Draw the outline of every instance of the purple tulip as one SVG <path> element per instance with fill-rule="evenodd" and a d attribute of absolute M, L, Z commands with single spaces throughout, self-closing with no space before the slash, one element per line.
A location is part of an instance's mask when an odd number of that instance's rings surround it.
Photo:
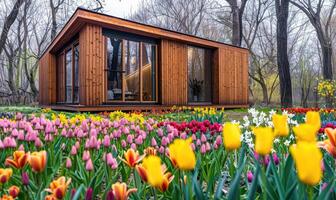
<path fill-rule="evenodd" d="M 22 184 L 26 186 L 29 185 L 30 180 L 29 179 L 28 173 L 27 172 L 23 172 L 21 177 L 22 183 Z"/>
<path fill-rule="evenodd" d="M 93 200 L 93 190 L 91 187 L 87 189 L 85 196 L 85 200 Z"/>
<path fill-rule="evenodd" d="M 248 171 L 247 174 L 247 179 L 250 184 L 253 180 L 254 176 L 252 172 L 250 171 Z"/>

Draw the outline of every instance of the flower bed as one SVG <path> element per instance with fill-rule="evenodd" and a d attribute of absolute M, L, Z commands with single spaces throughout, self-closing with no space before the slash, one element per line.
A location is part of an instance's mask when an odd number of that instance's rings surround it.
<path fill-rule="evenodd" d="M 55 113 L 50 110 L 44 110 L 42 114 L 24 115 L 18 113 L 15 117 L 0 119 L 0 194 L 3 198 L 32 199 L 146 199 L 218 199 L 225 198 L 232 199 L 247 198 L 284 199 L 295 196 L 299 200 L 306 196 L 324 198 L 334 198 L 335 164 L 333 155 L 336 155 L 334 148 L 336 131 L 322 120 L 317 112 L 308 112 L 307 116 L 292 114 L 285 111 L 279 115 L 274 111 L 266 112 L 250 109 L 247 114 L 241 121 L 225 122 L 225 112 L 208 109 L 175 108 L 168 113 L 145 115 L 141 113 L 127 113 L 117 112 L 101 115 Z M 317 134 L 321 127 L 325 133 Z M 323 140 L 328 136 L 329 140 Z"/>

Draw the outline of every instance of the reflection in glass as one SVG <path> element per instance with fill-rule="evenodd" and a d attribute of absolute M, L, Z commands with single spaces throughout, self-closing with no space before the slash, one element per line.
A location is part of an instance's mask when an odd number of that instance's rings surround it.
<path fill-rule="evenodd" d="M 78 93 L 79 89 L 79 45 L 77 44 L 74 48 L 74 102 L 77 103 L 79 102 L 79 91 Z"/>
<path fill-rule="evenodd" d="M 72 69 L 72 51 L 71 49 L 66 52 L 66 57 L 65 61 L 66 67 L 66 102 L 68 103 L 72 103 L 73 98 L 72 97 L 72 76 L 73 78 Z"/>
<path fill-rule="evenodd" d="M 129 41 L 125 41 L 124 43 L 125 49 L 125 53 L 124 57 L 125 61 L 125 100 L 128 101 L 140 101 L 140 95 L 139 68 L 139 42 Z"/>
<path fill-rule="evenodd" d="M 142 100 L 145 101 L 155 101 L 156 99 L 156 70 L 155 66 L 156 50 L 156 46 L 153 44 L 142 43 L 142 64 L 141 68 L 142 74 Z"/>
<path fill-rule="evenodd" d="M 122 75 L 123 71 L 122 66 L 122 39 L 108 38 L 107 41 L 107 62 L 108 74 L 107 78 L 108 86 L 107 84 L 108 90 L 107 99 L 110 100 L 122 100 Z"/>
<path fill-rule="evenodd" d="M 189 46 L 188 49 L 188 102 L 211 102 L 211 50 Z"/>

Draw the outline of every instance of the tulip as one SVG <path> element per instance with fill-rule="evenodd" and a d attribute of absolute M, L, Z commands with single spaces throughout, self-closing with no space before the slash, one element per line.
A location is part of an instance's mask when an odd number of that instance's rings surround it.
<path fill-rule="evenodd" d="M 29 185 L 29 177 L 27 172 L 23 172 L 21 177 L 22 183 L 22 184 L 26 186 Z"/>
<path fill-rule="evenodd" d="M 74 144 L 71 148 L 70 154 L 72 155 L 76 155 L 77 153 L 77 149 L 75 145 Z"/>
<path fill-rule="evenodd" d="M 33 170 L 33 171 L 37 172 L 41 172 L 45 169 L 47 162 L 47 152 L 45 151 L 42 151 L 38 152 L 33 152 L 30 156 L 29 163 Z"/>
<path fill-rule="evenodd" d="M 114 199 L 117 200 L 127 200 L 129 195 L 132 193 L 137 191 L 137 189 L 136 188 L 128 189 L 127 191 L 127 187 L 126 183 L 122 183 L 118 182 L 112 185 L 112 189 L 114 194 Z"/>
<path fill-rule="evenodd" d="M 294 134 L 296 135 L 298 141 L 315 142 L 316 140 L 316 132 L 313 125 L 305 123 L 307 124 L 301 124 L 295 127 L 293 127 Z"/>
<path fill-rule="evenodd" d="M 86 166 L 85 167 L 87 171 L 92 171 L 94 168 L 93 164 L 91 159 L 88 159 L 86 162 Z"/>
<path fill-rule="evenodd" d="M 328 137 L 328 139 L 318 143 L 320 147 L 324 148 L 325 150 L 335 158 L 336 158 L 336 129 L 328 128 L 327 127 L 324 131 Z"/>
<path fill-rule="evenodd" d="M 93 190 L 91 187 L 87 189 L 85 196 L 85 200 L 92 200 L 93 198 Z"/>
<path fill-rule="evenodd" d="M 119 157 L 122 161 L 130 167 L 133 168 L 135 167 L 137 163 L 138 163 L 143 159 L 145 155 L 140 156 L 138 152 L 139 151 L 136 151 L 131 148 L 132 149 L 128 149 L 127 152 L 124 153 L 124 158 L 126 159 L 123 159 Z"/>
<path fill-rule="evenodd" d="M 272 116 L 272 120 L 274 127 L 274 131 L 277 136 L 287 136 L 289 133 L 289 129 L 287 121 L 288 118 L 287 115 L 283 115 L 275 114 Z"/>
<path fill-rule="evenodd" d="M 312 111 L 308 111 L 306 114 L 306 123 L 312 125 L 314 129 L 315 133 L 316 132 L 320 129 L 321 125 L 321 120 L 319 112 Z"/>
<path fill-rule="evenodd" d="M 154 157 L 157 153 L 157 150 L 153 147 L 147 147 L 144 151 L 145 155 L 154 155 Z"/>
<path fill-rule="evenodd" d="M 273 145 L 274 135 L 274 133 L 271 127 L 255 127 L 251 129 L 255 135 L 255 149 L 256 153 L 257 153 L 264 156 L 270 153 Z"/>
<path fill-rule="evenodd" d="M 12 196 L 8 195 L 4 194 L 6 195 L 3 195 L 0 199 L 3 200 L 14 200 L 14 198 Z"/>
<path fill-rule="evenodd" d="M 152 156 L 152 155 L 145 158 L 144 159 L 142 165 L 145 170 L 147 173 L 147 179 L 149 184 L 154 187 L 157 187 L 162 184 L 163 180 L 163 175 L 161 168 L 161 159 L 157 156 Z"/>
<path fill-rule="evenodd" d="M 322 175 L 321 163 L 322 161 L 322 154 L 319 149 L 315 143 L 301 141 L 296 144 L 297 145 L 292 145 L 290 148 L 290 153 L 291 153 L 293 157 L 295 162 L 298 175 L 300 181 L 306 184 L 311 185 L 315 185 L 321 181 Z"/>
<path fill-rule="evenodd" d="M 114 195 L 113 190 L 109 190 L 106 195 L 106 200 L 114 200 Z"/>
<path fill-rule="evenodd" d="M 192 138 L 190 138 L 186 140 L 180 139 L 175 139 L 173 143 L 169 145 L 169 156 L 171 161 L 174 166 L 182 170 L 193 170 L 196 164 L 196 159 L 195 154 L 192 148 L 191 147 Z"/>
<path fill-rule="evenodd" d="M 0 183 L 3 184 L 7 182 L 10 178 L 12 176 L 13 172 L 11 168 L 0 168 Z"/>
<path fill-rule="evenodd" d="M 55 198 L 59 200 L 59 199 L 63 199 L 65 197 L 66 193 L 68 187 L 71 182 L 71 178 L 70 177 L 67 181 L 66 178 L 63 176 L 51 182 L 49 188 L 45 191 L 52 193 L 51 195 L 55 197 Z"/>
<path fill-rule="evenodd" d="M 14 185 L 12 186 L 8 189 L 8 193 L 11 197 L 15 198 L 19 195 L 20 191 L 20 188 Z"/>
<path fill-rule="evenodd" d="M 13 154 L 13 158 L 7 158 L 5 162 L 6 162 L 6 165 L 10 165 L 18 169 L 22 169 L 27 163 L 28 162 L 29 154 L 24 152 L 25 151 L 15 151 Z"/>
<path fill-rule="evenodd" d="M 241 134 L 241 131 L 238 124 L 229 123 L 225 123 L 223 127 L 223 141 L 224 145 L 227 150 L 234 150 L 240 148 L 241 144 L 240 138 Z"/>
<path fill-rule="evenodd" d="M 254 177 L 252 172 L 250 171 L 248 171 L 247 174 L 247 179 L 250 184 L 252 182 Z"/>
<path fill-rule="evenodd" d="M 83 156 L 82 157 L 83 161 L 86 161 L 90 159 L 90 152 L 86 150 L 83 152 Z"/>
<path fill-rule="evenodd" d="M 66 161 L 66 168 L 68 168 L 68 169 L 72 167 L 72 162 L 70 158 L 67 158 Z"/>

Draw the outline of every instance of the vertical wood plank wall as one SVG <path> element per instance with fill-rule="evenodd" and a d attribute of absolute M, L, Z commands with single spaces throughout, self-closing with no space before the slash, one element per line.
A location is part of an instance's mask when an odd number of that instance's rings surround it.
<path fill-rule="evenodd" d="M 50 53 L 45 53 L 39 62 L 39 103 L 42 105 L 47 105 L 51 104 L 56 103 L 56 56 Z"/>
<path fill-rule="evenodd" d="M 161 56 L 160 61 L 161 65 L 159 82 L 159 86 L 161 94 L 161 103 L 164 105 L 187 105 L 187 89 L 188 85 L 187 78 L 187 45 L 185 44 L 169 40 L 161 40 L 161 50 L 160 54 Z"/>
<path fill-rule="evenodd" d="M 105 94 L 104 87 L 105 82 L 104 80 L 105 46 L 104 38 L 102 34 L 102 27 L 96 25 L 86 24 L 83 28 L 79 36 L 79 49 L 80 53 L 79 58 L 79 90 L 80 104 L 85 105 L 99 105 L 103 103 Z"/>
<path fill-rule="evenodd" d="M 56 88 L 57 98 L 57 102 L 65 102 L 65 62 L 64 58 L 65 56 L 63 52 L 59 54 L 56 59 L 57 59 L 56 68 L 56 84 L 57 84 Z"/>
<path fill-rule="evenodd" d="M 215 78 L 217 79 L 219 84 L 215 83 L 215 88 L 218 89 L 218 104 L 235 105 L 244 105 L 248 104 L 248 54 L 247 50 L 237 48 L 228 46 L 229 47 L 222 47 L 217 50 L 218 52 L 218 65 L 218 77 Z"/>

